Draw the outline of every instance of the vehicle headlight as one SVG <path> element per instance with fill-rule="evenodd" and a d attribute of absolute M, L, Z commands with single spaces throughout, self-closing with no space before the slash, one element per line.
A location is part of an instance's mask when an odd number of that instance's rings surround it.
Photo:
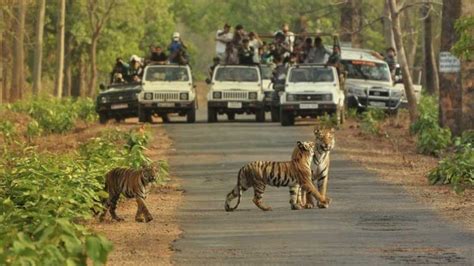
<path fill-rule="evenodd" d="M 153 93 L 144 93 L 144 99 L 147 100 L 152 100 L 153 98 Z"/>
<path fill-rule="evenodd" d="M 107 97 L 103 96 L 100 98 L 101 102 L 102 103 L 107 103 Z"/>
<path fill-rule="evenodd" d="M 292 94 L 287 94 L 287 98 L 286 96 L 287 100 L 288 101 L 294 101 L 295 100 L 295 96 Z"/>
<path fill-rule="evenodd" d="M 180 93 L 180 100 L 188 100 L 188 93 Z"/>
<path fill-rule="evenodd" d="M 258 96 L 257 92 L 249 92 L 248 96 L 250 100 L 256 100 L 257 98 L 257 94 Z"/>
<path fill-rule="evenodd" d="M 322 95 L 322 100 L 325 101 L 332 101 L 332 94 L 326 94 Z"/>
<path fill-rule="evenodd" d="M 405 96 L 404 91 L 402 90 L 392 90 L 391 96 L 396 98 L 400 98 Z"/>
<path fill-rule="evenodd" d="M 222 92 L 218 91 L 214 91 L 213 94 L 213 98 L 216 99 L 221 99 L 222 97 Z"/>
<path fill-rule="evenodd" d="M 366 89 L 361 87 L 354 86 L 350 86 L 348 89 L 348 92 L 357 96 L 366 96 Z"/>

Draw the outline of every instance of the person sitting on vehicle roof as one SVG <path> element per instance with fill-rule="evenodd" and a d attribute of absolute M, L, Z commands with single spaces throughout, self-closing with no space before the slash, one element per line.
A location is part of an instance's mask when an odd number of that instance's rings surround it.
<path fill-rule="evenodd" d="M 228 43 L 226 49 L 224 59 L 224 64 L 229 65 L 237 65 L 239 64 L 239 60 L 238 51 L 234 46 L 233 43 Z"/>
<path fill-rule="evenodd" d="M 324 46 L 322 42 L 322 40 L 319 36 L 315 38 L 314 43 L 314 47 L 312 47 L 305 61 L 305 63 L 321 64 L 325 64 L 327 62 L 327 58 L 330 54 L 329 52 Z"/>
<path fill-rule="evenodd" d="M 209 68 L 208 75 L 209 73 L 209 79 L 210 77 L 211 81 L 214 73 L 215 68 L 220 64 L 220 58 L 216 56 L 216 57 L 213 58 L 213 66 L 212 64 Z"/>
<path fill-rule="evenodd" d="M 130 59 L 130 67 L 128 71 L 128 78 L 129 82 L 140 82 L 143 74 L 143 66 L 141 62 L 141 58 L 135 55 L 132 55 Z"/>
<path fill-rule="evenodd" d="M 397 63 L 396 60 L 396 52 L 394 48 L 392 47 L 390 47 L 386 49 L 386 53 L 385 56 L 382 55 L 374 51 L 372 53 L 373 56 L 381 60 L 383 60 L 388 64 L 391 75 L 394 77 Z"/>
<path fill-rule="evenodd" d="M 245 31 L 243 26 L 239 24 L 235 28 L 234 34 L 232 42 L 235 48 L 239 49 L 242 45 L 242 41 L 247 37 L 247 33 Z"/>
<path fill-rule="evenodd" d="M 263 44 L 261 48 L 259 50 L 260 62 L 263 64 L 272 64 L 273 62 L 273 56 L 270 50 L 270 46 L 273 46 L 263 42 Z"/>
<path fill-rule="evenodd" d="M 216 43 L 216 56 L 222 59 L 224 58 L 226 46 L 227 44 L 233 41 L 233 33 L 230 31 L 231 27 L 230 25 L 226 23 L 223 29 L 216 32 L 216 39 L 215 37 Z"/>
<path fill-rule="evenodd" d="M 111 83 L 114 84 L 121 84 L 126 83 L 125 79 L 123 77 L 122 73 L 115 73 L 113 77 L 113 79 Z"/>
<path fill-rule="evenodd" d="M 242 43 L 242 47 L 240 47 L 238 51 L 239 63 L 242 65 L 253 65 L 254 63 L 254 57 L 255 53 L 254 48 L 250 46 L 250 42 L 248 38 L 244 39 Z"/>
<path fill-rule="evenodd" d="M 186 51 L 187 47 L 184 44 L 180 36 L 179 32 L 174 32 L 172 36 L 172 41 L 169 45 L 168 47 L 168 51 L 170 52 L 169 58 L 169 62 L 175 64 L 187 64 L 188 60 L 188 57 Z"/>
<path fill-rule="evenodd" d="M 285 23 L 282 26 L 281 30 L 275 33 L 275 37 L 277 33 L 282 33 L 284 37 L 284 41 L 288 47 L 289 48 L 289 52 L 293 52 L 293 48 L 295 43 L 295 34 L 289 30 L 289 24 Z"/>
<path fill-rule="evenodd" d="M 290 53 L 290 49 L 289 45 L 285 42 L 285 37 L 283 33 L 282 32 L 278 32 L 275 36 L 274 41 L 274 49 L 272 52 L 273 57 L 279 57 L 283 59 L 289 57 Z"/>
<path fill-rule="evenodd" d="M 164 51 L 162 50 L 161 46 L 157 45 L 158 46 L 151 46 L 150 48 L 151 52 L 149 60 L 151 64 L 166 64 L 168 61 L 168 57 Z"/>
<path fill-rule="evenodd" d="M 125 63 L 120 56 L 116 60 L 116 62 L 113 69 L 111 73 L 110 82 L 110 83 L 114 83 L 115 78 L 115 74 L 121 74 L 122 78 L 126 77 L 128 76 L 128 72 L 130 67 L 129 64 Z"/>
<path fill-rule="evenodd" d="M 307 37 L 304 41 L 301 46 L 301 49 L 299 49 L 298 58 L 298 62 L 302 63 L 305 62 L 305 61 L 308 56 L 310 52 L 313 47 L 313 41 L 311 37 Z"/>

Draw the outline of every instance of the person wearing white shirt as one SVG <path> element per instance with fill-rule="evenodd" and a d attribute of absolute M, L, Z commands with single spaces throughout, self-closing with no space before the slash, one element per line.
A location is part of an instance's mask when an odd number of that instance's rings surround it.
<path fill-rule="evenodd" d="M 293 51 L 295 40 L 295 34 L 289 30 L 289 26 L 286 22 L 284 25 L 283 23 L 281 30 L 276 32 L 275 35 L 280 32 L 284 34 L 285 38 L 284 42 L 289 46 L 290 50 L 290 52 L 294 52 Z"/>
<path fill-rule="evenodd" d="M 260 63 L 259 49 L 263 46 L 263 42 L 255 32 L 250 32 L 248 36 L 249 38 L 249 44 L 254 50 L 254 57 L 253 59 L 254 63 Z"/>
<path fill-rule="evenodd" d="M 227 22 L 222 30 L 218 30 L 216 34 L 216 56 L 220 58 L 221 60 L 224 59 L 226 47 L 228 43 L 230 43 L 233 39 L 233 33 L 230 31 L 231 27 Z"/>

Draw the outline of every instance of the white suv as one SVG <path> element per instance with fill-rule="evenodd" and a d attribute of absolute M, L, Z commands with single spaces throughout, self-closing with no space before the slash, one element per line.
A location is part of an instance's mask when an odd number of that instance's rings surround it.
<path fill-rule="evenodd" d="M 337 71 L 334 67 L 328 67 L 320 65 L 296 65 L 289 68 L 285 84 L 285 90 L 280 98 L 280 121 L 282 126 L 288 126 L 293 125 L 295 121 L 295 117 L 316 117 L 325 114 L 336 114 L 338 119 L 338 123 L 343 123 L 344 119 L 344 104 L 345 100 L 344 91 L 340 86 Z"/>
<path fill-rule="evenodd" d="M 195 99 L 196 95 L 195 88 L 193 84 L 191 68 L 187 65 L 150 65 L 145 67 L 142 85 L 142 90 L 139 96 L 139 104 L 138 113 L 140 122 L 151 122 L 153 114 L 159 115 L 165 118 L 169 113 L 176 113 L 182 116 L 187 116 L 187 123 L 194 123 L 196 118 L 196 104 Z"/>
<path fill-rule="evenodd" d="M 234 120 L 236 114 L 256 114 L 256 122 L 265 122 L 265 116 L 264 104 L 263 100 L 264 96 L 262 89 L 262 81 L 260 68 L 256 66 L 230 65 L 219 65 L 214 70 L 212 80 L 207 80 L 210 86 L 208 96 L 208 122 L 217 122 L 217 118 L 218 114 L 227 114 L 229 120 Z"/>

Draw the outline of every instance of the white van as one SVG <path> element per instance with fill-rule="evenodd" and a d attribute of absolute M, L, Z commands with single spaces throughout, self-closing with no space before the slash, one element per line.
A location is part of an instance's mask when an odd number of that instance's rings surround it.
<path fill-rule="evenodd" d="M 171 113 L 176 113 L 181 116 L 186 116 L 188 123 L 194 123 L 196 118 L 196 94 L 193 82 L 191 68 L 187 65 L 176 65 L 170 64 L 168 65 L 150 65 L 145 67 L 142 84 L 142 90 L 139 96 L 139 103 L 138 114 L 140 122 L 151 122 L 152 118 L 154 114 L 164 117 Z"/>
<path fill-rule="evenodd" d="M 280 97 L 280 121 L 282 126 L 289 126 L 293 125 L 295 121 L 295 117 L 315 117 L 326 114 L 324 113 L 337 115 L 338 123 L 343 123 L 344 119 L 344 106 L 345 98 L 344 91 L 340 85 L 336 68 L 332 67 L 328 67 L 321 65 L 296 65 L 289 68 L 285 83 L 285 90 Z"/>
<path fill-rule="evenodd" d="M 229 120 L 234 120 L 236 114 L 256 114 L 256 122 L 265 122 L 265 117 L 264 102 L 263 100 L 264 96 L 262 88 L 262 78 L 259 66 L 229 65 L 217 65 L 213 74 L 212 80 L 208 80 L 209 86 L 209 92 L 207 97 L 208 101 L 208 122 L 217 122 L 217 118 L 218 114 L 227 114 Z"/>

